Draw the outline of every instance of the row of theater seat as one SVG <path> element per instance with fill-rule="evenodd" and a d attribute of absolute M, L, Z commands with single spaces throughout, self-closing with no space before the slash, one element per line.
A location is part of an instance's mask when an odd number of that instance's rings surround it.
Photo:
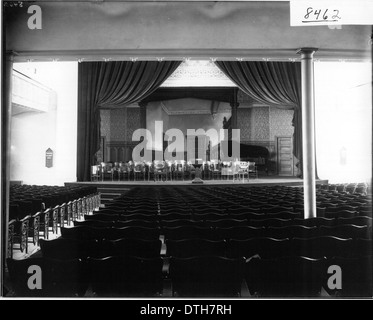
<path fill-rule="evenodd" d="M 224 219 L 208 219 L 214 216 L 197 216 L 197 219 L 188 219 L 184 216 L 180 220 L 171 215 L 167 215 L 157 216 L 146 219 L 130 219 L 134 216 L 119 216 L 103 214 L 95 214 L 91 215 L 86 215 L 84 221 L 74 221 L 74 226 L 112 227 L 111 226 L 123 227 L 128 226 L 151 227 L 175 227 L 193 225 L 191 226 L 226 227 L 246 226 L 257 227 L 283 227 L 295 225 L 300 225 L 310 227 L 316 226 L 317 227 L 324 226 L 333 227 L 331 226 L 350 224 L 354 225 L 372 227 L 372 218 L 367 216 L 362 216 L 350 218 L 326 218 L 320 217 L 305 219 L 300 218 L 290 219 L 271 218 L 257 219 L 246 219 L 248 218 L 237 219 L 233 216 L 229 216 Z"/>
<path fill-rule="evenodd" d="M 365 194 L 370 193 L 371 189 L 371 188 L 367 183 L 363 183 L 362 182 L 358 183 L 350 183 L 330 184 L 321 184 L 317 186 L 318 189 L 331 191 L 344 192 L 352 194 L 354 193 Z"/>
<path fill-rule="evenodd" d="M 13 204 L 13 209 L 16 208 L 17 215 L 12 216 L 12 203 L 10 207 L 10 215 L 15 219 L 10 219 L 8 225 L 8 257 L 13 257 L 13 252 L 16 248 L 15 244 L 19 245 L 18 249 L 22 252 L 28 253 L 29 236 L 33 238 L 33 244 L 37 245 L 41 234 L 44 239 L 48 239 L 50 231 L 57 235 L 58 228 L 62 227 L 66 224 L 70 225 L 72 221 L 77 219 L 99 207 L 100 200 L 100 196 L 97 192 L 97 188 L 87 187 L 49 187 L 50 191 L 54 190 L 55 195 L 45 197 L 43 193 L 38 194 L 38 190 L 41 192 L 49 188 L 45 186 L 40 187 L 23 185 L 13 187 L 13 197 L 24 197 L 23 200 L 18 200 L 21 206 Z M 27 196 L 20 191 L 31 189 L 35 198 L 31 199 L 31 191 L 28 191 Z M 37 209 L 34 204 L 41 205 Z"/>
<path fill-rule="evenodd" d="M 193 214 L 170 213 L 158 215 L 150 214 L 145 214 L 142 210 L 137 213 L 119 214 L 116 212 L 109 212 L 105 211 L 105 213 L 94 213 L 93 215 L 85 216 L 85 223 L 77 222 L 78 224 L 104 225 L 104 221 L 109 223 L 118 222 L 125 224 L 135 224 L 147 226 L 159 224 L 164 225 L 174 226 L 190 224 L 200 225 L 204 222 L 212 226 L 236 226 L 240 225 L 263 226 L 286 226 L 299 224 L 309 226 L 332 226 L 342 224 L 347 224 L 366 225 L 371 226 L 373 218 L 365 216 L 331 218 L 317 217 L 304 220 L 300 215 L 289 216 L 280 218 L 276 215 L 268 214 L 269 215 L 250 213 L 252 212 L 231 215 L 211 213 L 197 214 Z"/>
<path fill-rule="evenodd" d="M 45 258 L 33 258 L 25 260 L 8 260 L 9 271 L 14 283 L 14 291 L 17 296 L 39 296 L 43 297 L 60 296 L 84 296 L 135 297 L 191 295 L 196 292 L 213 295 L 229 296 L 237 296 L 242 292 L 240 288 L 244 273 L 244 261 L 240 259 L 229 259 L 222 257 L 211 257 L 206 261 L 205 257 L 194 258 L 186 260 L 174 258 L 170 263 L 169 273 L 164 268 L 164 258 L 145 258 L 126 256 L 111 256 L 98 259 L 90 258 L 84 261 L 79 259 L 69 260 L 57 260 Z M 39 267 L 44 271 L 40 290 L 30 290 L 27 286 L 28 276 L 27 271 L 31 263 Z M 225 275 L 220 281 L 216 281 L 221 274 Z M 188 281 L 185 280 L 185 274 L 189 274 Z M 216 267 L 207 269 L 207 265 Z M 192 290 L 186 290 L 187 285 Z"/>
<path fill-rule="evenodd" d="M 257 256 L 248 259 L 240 258 L 234 259 L 217 256 L 204 256 L 184 258 L 172 257 L 168 259 L 160 257 L 152 258 L 145 258 L 130 256 L 109 256 L 101 258 L 62 260 L 44 258 L 33 258 L 22 260 L 7 260 L 9 271 L 13 284 L 14 296 L 36 296 L 53 297 L 57 296 L 140 297 L 195 297 L 199 296 L 220 297 L 315 297 L 331 295 L 349 297 L 371 297 L 372 289 L 372 275 L 371 270 L 372 256 L 353 258 L 343 258 L 339 257 L 314 259 L 298 256 L 264 259 Z M 30 276 L 28 272 L 30 266 L 39 267 L 42 274 L 39 290 L 31 290 L 27 284 Z M 330 270 L 331 266 L 339 266 L 343 271 L 343 286 L 336 288 L 329 285 Z"/>
<path fill-rule="evenodd" d="M 155 213 L 164 214 L 173 210 L 182 213 L 193 213 L 214 212 L 218 214 L 238 214 L 244 211 L 247 212 L 273 214 L 284 212 L 289 215 L 290 211 L 296 215 L 303 213 L 303 192 L 301 188 L 285 188 L 266 187 L 264 191 L 255 187 L 245 188 L 242 191 L 240 187 L 231 189 L 230 187 L 203 187 L 196 190 L 192 190 L 176 188 L 171 191 L 166 189 L 164 193 L 158 194 L 154 194 L 150 193 L 146 194 L 137 193 L 136 190 L 119 198 L 107 205 L 107 211 L 116 211 L 125 212 L 130 214 L 141 209 L 146 213 Z M 363 215 L 371 215 L 371 197 L 359 194 L 344 194 L 321 190 L 318 194 L 318 216 L 335 217 L 349 217 Z"/>
<path fill-rule="evenodd" d="M 61 227 L 61 237 L 79 239 L 95 239 L 99 240 L 106 239 L 114 239 L 126 237 L 134 237 L 146 240 L 153 240 L 162 236 L 166 239 L 178 240 L 196 238 L 202 238 L 211 240 L 232 239 L 248 239 L 258 237 L 287 238 L 310 238 L 320 236 L 332 236 L 344 238 L 359 238 L 372 239 L 372 228 L 365 225 L 359 226 L 350 224 L 344 225 L 311 227 L 300 225 L 296 225 L 281 227 L 256 227 L 241 225 L 243 226 L 223 227 L 213 227 L 194 225 L 184 225 L 173 227 L 166 226 L 150 227 L 123 224 L 119 223 L 110 226 L 103 226 L 81 225 L 71 228 Z"/>
<path fill-rule="evenodd" d="M 112 204 L 106 206 L 105 210 L 101 211 L 124 213 L 135 213 L 141 210 L 149 214 L 166 214 L 170 212 L 178 212 L 182 214 L 204 213 L 229 214 L 238 214 L 249 211 L 254 213 L 261 214 L 292 213 L 295 215 L 301 214 L 304 206 L 293 203 L 278 203 L 280 204 L 257 203 L 253 200 L 250 204 L 244 205 L 238 205 L 228 201 L 221 202 L 213 201 L 210 203 L 206 200 L 202 202 L 190 199 L 192 201 L 189 205 L 174 202 L 162 203 L 149 203 L 145 200 L 142 200 L 141 203 L 128 205 L 128 203 L 118 201 Z M 327 217 L 334 217 L 335 215 L 344 211 L 351 212 L 349 216 L 362 215 L 369 206 L 355 206 L 343 204 L 333 207 L 318 208 L 318 212 Z"/>
<path fill-rule="evenodd" d="M 202 238 L 194 238 L 178 240 L 168 239 L 163 242 L 159 239 L 142 239 L 128 236 L 127 238 L 107 239 L 98 240 L 91 239 L 60 238 L 52 240 L 41 240 L 41 252 L 44 257 L 58 259 L 72 259 L 76 258 L 85 259 L 89 257 L 98 258 L 115 255 L 129 255 L 150 258 L 162 256 L 185 258 L 196 256 L 213 255 L 235 258 L 243 257 L 248 258 L 258 255 L 262 258 L 269 259 L 297 255 L 313 258 L 331 258 L 335 256 L 350 258 L 372 255 L 372 239 L 350 238 L 344 239 L 331 236 L 326 236 L 310 238 L 284 238 L 280 239 L 267 237 L 260 237 L 245 239 L 213 240 Z"/>
<path fill-rule="evenodd" d="M 23 185 L 13 185 L 10 189 L 10 215 L 9 220 L 16 219 L 21 219 L 28 215 L 32 215 L 43 209 L 52 208 L 63 203 L 66 203 L 74 199 L 82 198 L 90 194 L 97 192 L 97 188 L 89 186 L 68 186 L 64 187 L 58 186 L 45 186 Z"/>
<path fill-rule="evenodd" d="M 197 208 L 194 212 L 181 210 L 175 207 L 174 209 L 170 208 L 170 209 L 159 214 L 154 210 L 150 211 L 147 207 L 142 208 L 125 212 L 120 210 L 106 209 L 94 212 L 94 217 L 90 217 L 89 219 L 94 219 L 108 221 L 120 219 L 121 220 L 172 220 L 225 220 L 229 219 L 242 220 L 262 220 L 271 218 L 284 220 L 303 219 L 304 213 L 299 212 L 281 211 L 283 209 L 274 207 L 273 210 L 278 210 L 278 212 L 270 213 L 257 213 L 251 208 L 243 208 L 238 211 L 226 213 L 222 213 L 217 210 L 206 208 L 202 208 L 200 212 Z M 338 211 L 324 218 L 330 219 L 343 218 L 354 220 L 354 218 L 358 218 L 368 216 L 370 214 L 355 215 L 355 212 L 345 211 Z"/>
<path fill-rule="evenodd" d="M 210 189 L 206 189 L 212 197 L 217 194 L 222 196 L 227 195 L 231 196 L 237 200 L 244 201 L 246 197 L 254 197 L 259 200 L 269 200 L 269 202 L 274 201 L 291 201 L 301 199 L 303 198 L 303 188 L 294 187 L 278 186 L 253 187 L 247 188 L 240 186 L 236 188 L 232 187 L 223 188 L 217 187 L 213 187 Z M 371 202 L 371 196 L 364 193 L 339 192 L 335 190 L 328 190 L 317 188 L 316 192 L 319 202 L 332 200 L 335 201 L 342 201 L 346 200 L 351 201 L 364 201 L 368 198 Z"/>

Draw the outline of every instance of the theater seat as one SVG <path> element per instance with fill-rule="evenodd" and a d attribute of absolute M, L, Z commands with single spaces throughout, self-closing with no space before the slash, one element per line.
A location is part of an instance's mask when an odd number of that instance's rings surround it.
<path fill-rule="evenodd" d="M 293 221 L 290 219 L 270 218 L 267 218 L 265 219 L 251 219 L 249 225 L 255 227 L 281 227 L 293 224 Z"/>
<path fill-rule="evenodd" d="M 234 219 L 230 218 L 232 219 L 225 219 L 213 220 L 209 220 L 205 221 L 205 224 L 210 227 L 228 228 L 233 227 L 242 226 L 246 226 L 248 223 L 248 221 L 244 219 L 245 220 L 238 220 Z"/>
<path fill-rule="evenodd" d="M 174 240 L 193 239 L 197 238 L 214 240 L 213 236 L 212 229 L 207 227 L 191 226 L 182 226 L 180 227 L 164 227 L 163 230 L 164 235 L 166 240 Z"/>
<path fill-rule="evenodd" d="M 331 258 L 335 256 L 348 257 L 352 257 L 353 244 L 354 242 L 352 238 L 344 239 L 332 236 L 321 236 L 319 237 L 310 238 L 306 239 L 300 238 L 295 238 L 291 240 L 291 246 L 293 255 L 297 255 L 316 259 L 325 257 L 327 258 Z"/>
<path fill-rule="evenodd" d="M 89 220 L 85 220 L 85 221 L 73 221 L 74 227 L 81 226 L 86 226 L 104 228 L 108 228 L 114 226 L 115 222 L 111 221 L 90 220 Z"/>
<path fill-rule="evenodd" d="M 145 258 L 129 256 L 111 256 L 97 259 L 93 258 L 88 259 L 88 263 L 91 271 L 91 280 L 94 296 L 101 297 L 156 297 L 161 295 L 163 288 L 163 271 L 162 273 L 163 261 L 161 258 Z"/>
<path fill-rule="evenodd" d="M 96 251 L 98 247 L 98 241 L 96 240 L 69 239 L 65 238 L 56 238 L 58 239 L 48 240 L 40 239 L 40 244 L 41 250 L 43 257 L 53 259 L 62 260 L 81 259 L 85 259 Z"/>
<path fill-rule="evenodd" d="M 330 218 L 350 218 L 354 217 L 358 215 L 358 213 L 357 211 L 345 210 L 340 210 L 337 208 L 330 212 L 326 212 L 325 215 L 325 217 Z"/>
<path fill-rule="evenodd" d="M 119 216 L 118 222 L 119 221 L 124 221 L 135 220 L 154 221 L 158 221 L 158 217 L 160 216 L 154 215 L 142 214 L 138 213 L 136 214 L 126 214 Z"/>
<path fill-rule="evenodd" d="M 131 239 L 154 240 L 158 240 L 160 236 L 160 228 L 136 227 L 138 226 L 127 226 L 129 227 L 117 228 L 113 228 L 109 229 L 106 235 L 105 239 L 110 240 L 115 240 L 123 238 Z"/>
<path fill-rule="evenodd" d="M 217 220 L 228 219 L 229 216 L 226 214 L 208 213 L 202 213 L 204 214 L 197 213 L 199 214 L 194 214 L 193 217 L 194 220 L 200 221 L 213 220 L 211 221 Z"/>
<path fill-rule="evenodd" d="M 136 220 L 120 221 L 116 222 L 114 225 L 115 228 L 132 227 L 140 227 L 153 228 L 157 228 L 160 226 L 158 221 L 154 220 L 155 221 L 149 220 L 151 221 L 147 220 L 134 219 Z"/>
<path fill-rule="evenodd" d="M 290 254 L 289 245 L 290 244 L 289 239 L 275 239 L 267 237 L 261 238 L 256 238 L 244 240 L 229 240 L 227 248 L 227 257 L 232 258 L 246 257 L 247 259 L 253 256 L 257 255 L 264 259 L 268 259 L 280 257 L 285 256 Z"/>
<path fill-rule="evenodd" d="M 189 213 L 183 214 L 185 213 L 165 213 L 167 214 L 163 214 L 159 215 L 159 220 L 162 221 L 178 220 L 187 219 L 192 219 L 192 215 Z"/>
<path fill-rule="evenodd" d="M 353 256 L 356 257 L 372 256 L 373 254 L 373 243 L 372 239 L 356 239 L 354 243 Z"/>
<path fill-rule="evenodd" d="M 112 214 L 96 213 L 92 215 L 85 215 L 84 218 L 86 220 L 106 221 L 109 221 L 114 222 L 118 220 L 119 216 L 120 215 Z"/>
<path fill-rule="evenodd" d="M 191 258 L 189 257 L 212 255 L 225 257 L 226 253 L 226 245 L 227 245 L 225 240 L 216 241 L 204 239 L 186 239 L 182 240 L 166 240 L 167 256 L 182 258 Z"/>
<path fill-rule="evenodd" d="M 340 225 L 347 224 L 351 224 L 361 226 L 372 226 L 372 218 L 367 216 L 356 216 L 358 217 L 346 218 L 338 218 L 337 220 L 337 224 Z"/>
<path fill-rule="evenodd" d="M 332 218 L 318 217 L 314 217 L 316 218 L 302 219 L 298 218 L 294 219 L 294 224 L 302 225 L 310 227 L 314 226 L 318 227 L 323 226 L 332 226 L 336 225 L 336 219 Z"/>
<path fill-rule="evenodd" d="M 214 235 L 215 239 L 238 239 L 240 240 L 253 238 L 258 237 L 260 237 L 264 235 L 265 229 L 264 227 L 260 228 L 253 227 L 247 226 L 238 226 L 240 227 L 222 228 L 216 228 L 214 231 Z"/>
<path fill-rule="evenodd" d="M 7 259 L 7 264 L 13 289 L 17 297 L 72 297 L 83 296 L 88 288 L 89 278 L 89 274 L 86 269 L 86 265 L 81 259 L 64 260 L 60 260 L 44 258 L 29 258 L 27 259 L 19 260 Z M 40 270 L 40 278 L 41 288 L 30 289 L 28 283 L 32 273 L 36 278 Z M 32 270 L 29 274 L 30 266 L 39 267 L 38 271 Z M 37 285 L 37 280 L 33 282 Z"/>
<path fill-rule="evenodd" d="M 41 290 L 30 289 L 28 285 L 28 281 L 31 275 L 28 273 L 29 267 L 34 265 L 39 266 L 41 270 L 44 270 L 44 258 L 33 258 L 18 260 L 7 258 L 7 265 L 11 282 L 12 290 L 16 297 L 41 297 L 46 296 L 45 291 Z M 42 288 L 46 282 L 42 276 Z"/>
<path fill-rule="evenodd" d="M 243 278 L 244 259 L 229 259 L 224 257 L 214 256 L 204 256 L 200 257 L 180 258 L 170 258 L 170 276 L 172 283 L 173 297 L 239 297 L 241 294 L 241 285 Z"/>
<path fill-rule="evenodd" d="M 289 238 L 311 238 L 317 236 L 318 236 L 318 231 L 317 227 L 308 227 L 301 225 L 291 225 L 293 226 L 277 227 L 268 227 L 265 231 L 265 235 L 268 237 L 280 239 Z"/>
<path fill-rule="evenodd" d="M 83 297 L 88 289 L 90 278 L 87 263 L 81 259 L 63 260 L 48 259 L 44 257 L 44 266 L 46 271 L 43 275 L 47 280 L 46 289 L 46 296 L 51 297 Z"/>
<path fill-rule="evenodd" d="M 328 260 L 327 266 L 335 265 L 340 267 L 342 272 L 342 288 L 333 290 L 328 289 L 327 282 L 324 286 L 328 292 L 331 296 L 335 296 L 349 298 L 372 298 L 373 288 L 373 282 L 372 277 L 373 273 L 372 268 L 372 263 L 373 259 L 371 254 L 370 256 L 366 256 L 354 258 L 348 258 L 336 257 L 332 259 Z"/>
<path fill-rule="evenodd" d="M 368 238 L 368 230 L 367 226 L 358 226 L 350 224 L 348 225 L 339 225 L 332 227 L 321 226 L 319 229 L 319 235 L 322 236 L 333 236 L 341 238 L 350 238 L 354 239 L 361 238 Z"/>
<path fill-rule="evenodd" d="M 314 259 L 298 256 L 293 256 L 274 259 L 267 259 L 253 258 L 246 264 L 245 273 L 246 282 L 251 295 L 259 297 L 289 297 L 293 298 L 302 297 L 319 297 L 322 289 L 322 277 L 324 259 Z"/>
<path fill-rule="evenodd" d="M 191 226 L 206 227 L 206 225 L 209 226 L 209 225 L 207 222 L 206 224 L 202 221 L 198 221 L 186 219 L 177 219 L 175 220 L 164 220 L 160 221 L 161 227 L 164 228 L 171 228 L 187 226 Z"/>
<path fill-rule="evenodd" d="M 155 258 L 160 256 L 162 243 L 159 239 L 150 240 L 134 238 L 121 238 L 123 239 L 112 240 L 111 242 L 113 247 L 113 251 L 110 255 L 127 256 L 137 256 L 145 258 Z"/>
<path fill-rule="evenodd" d="M 61 236 L 64 238 L 82 240 L 101 240 L 106 238 L 109 230 L 111 229 L 109 228 L 103 228 L 87 226 L 78 226 L 74 227 L 68 228 L 62 226 L 61 231 Z"/>

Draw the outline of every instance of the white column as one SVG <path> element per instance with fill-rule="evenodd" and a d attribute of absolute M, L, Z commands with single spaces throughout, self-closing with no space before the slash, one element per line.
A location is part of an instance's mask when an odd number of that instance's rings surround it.
<path fill-rule="evenodd" d="M 313 54 L 318 50 L 315 48 L 302 48 L 296 52 L 301 55 L 302 89 L 302 139 L 303 161 L 303 175 L 304 197 L 304 219 L 317 217 L 316 198 L 316 170 L 315 147 L 315 134 L 314 89 L 314 75 Z"/>

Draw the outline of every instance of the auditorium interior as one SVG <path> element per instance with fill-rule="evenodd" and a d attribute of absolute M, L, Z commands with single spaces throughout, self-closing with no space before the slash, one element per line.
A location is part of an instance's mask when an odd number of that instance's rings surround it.
<path fill-rule="evenodd" d="M 289 1 L 75 1 L 63 2 L 35 1 L 5 1 L 1 10 L 4 18 L 3 106 L 1 116 L 1 158 L 2 296 L 9 298 L 98 298 L 105 297 L 162 299 L 208 297 L 247 299 L 274 298 L 369 298 L 373 296 L 372 257 L 372 28 L 366 25 L 290 27 Z M 42 28 L 32 29 L 28 25 L 30 5 L 41 7 Z M 32 276 L 30 266 L 39 267 Z"/>

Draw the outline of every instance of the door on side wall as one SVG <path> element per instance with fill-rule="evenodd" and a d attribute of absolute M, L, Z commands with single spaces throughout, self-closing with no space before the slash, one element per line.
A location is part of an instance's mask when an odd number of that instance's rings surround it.
<path fill-rule="evenodd" d="M 290 136 L 283 136 L 279 137 L 276 137 L 277 159 L 277 167 L 278 175 L 283 176 L 293 176 L 294 174 L 293 151 L 293 144 L 292 137 Z"/>

